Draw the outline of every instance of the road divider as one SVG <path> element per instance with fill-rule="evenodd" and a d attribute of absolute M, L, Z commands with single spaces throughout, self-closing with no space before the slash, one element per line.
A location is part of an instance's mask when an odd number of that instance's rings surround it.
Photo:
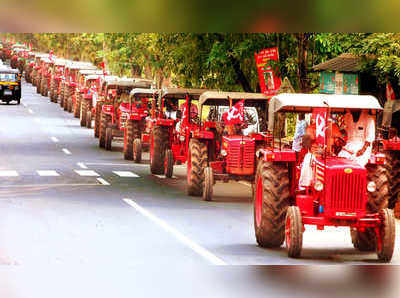
<path fill-rule="evenodd" d="M 215 255 L 205 248 L 201 246 L 171 226 L 167 223 L 139 205 L 133 200 L 128 198 L 124 198 L 123 201 L 132 207 L 137 211 L 158 225 L 167 232 L 174 236 L 178 240 L 183 244 L 191 249 L 214 265 L 227 265 L 227 263 Z"/>

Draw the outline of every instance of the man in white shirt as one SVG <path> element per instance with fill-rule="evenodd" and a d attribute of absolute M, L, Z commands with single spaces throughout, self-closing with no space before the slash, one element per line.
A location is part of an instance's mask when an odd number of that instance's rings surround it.
<path fill-rule="evenodd" d="M 368 114 L 368 110 L 362 110 L 358 120 L 356 112 L 351 113 L 347 109 L 344 120 L 348 137 L 347 143 L 338 154 L 339 157 L 344 157 L 349 159 L 354 160 L 362 166 L 365 166 L 370 158 L 372 150 L 372 145 L 375 138 L 375 122 L 372 116 Z"/>

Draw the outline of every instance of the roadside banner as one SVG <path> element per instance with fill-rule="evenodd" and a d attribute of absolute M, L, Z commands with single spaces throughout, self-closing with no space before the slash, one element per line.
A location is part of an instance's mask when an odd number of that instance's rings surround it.
<path fill-rule="evenodd" d="M 278 47 L 271 48 L 265 49 L 255 54 L 256 65 L 258 70 L 261 92 L 268 96 L 272 96 L 277 94 L 281 84 L 281 78 L 276 75 L 272 67 L 269 62 L 272 60 L 277 62 L 279 59 L 278 51 Z"/>

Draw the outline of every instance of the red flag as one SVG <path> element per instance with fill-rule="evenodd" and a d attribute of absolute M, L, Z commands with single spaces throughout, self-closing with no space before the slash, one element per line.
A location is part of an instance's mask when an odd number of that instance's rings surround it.
<path fill-rule="evenodd" d="M 325 108 L 315 108 L 313 114 L 315 114 L 316 136 L 316 140 L 317 144 L 324 145 L 325 145 L 325 135 L 327 127 L 327 109 Z"/>
<path fill-rule="evenodd" d="M 101 69 L 102 67 L 103 72 L 103 76 L 106 76 L 107 74 L 106 70 L 105 69 L 105 64 L 106 63 L 102 62 L 100 64 Z"/>
<path fill-rule="evenodd" d="M 391 82 L 387 82 L 386 87 L 386 99 L 389 100 L 395 100 L 395 94 L 393 89 L 390 83 Z"/>
<path fill-rule="evenodd" d="M 243 99 L 230 108 L 227 112 L 224 113 L 222 118 L 226 125 L 227 124 L 238 124 L 243 122 L 244 120 L 244 99 Z"/>
<path fill-rule="evenodd" d="M 52 62 L 54 62 L 53 57 L 53 55 L 54 51 L 52 49 L 49 54 L 49 60 Z"/>

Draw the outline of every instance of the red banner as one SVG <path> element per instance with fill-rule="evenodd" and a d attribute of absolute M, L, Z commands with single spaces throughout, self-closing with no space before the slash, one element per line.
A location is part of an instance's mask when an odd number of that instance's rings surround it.
<path fill-rule="evenodd" d="M 281 83 L 281 78 L 276 75 L 273 70 L 272 66 L 268 65 L 270 60 L 278 61 L 279 57 L 278 56 L 278 47 L 273 48 L 265 49 L 255 54 L 256 65 L 258 70 L 261 92 L 268 96 L 276 95 L 280 87 Z"/>

